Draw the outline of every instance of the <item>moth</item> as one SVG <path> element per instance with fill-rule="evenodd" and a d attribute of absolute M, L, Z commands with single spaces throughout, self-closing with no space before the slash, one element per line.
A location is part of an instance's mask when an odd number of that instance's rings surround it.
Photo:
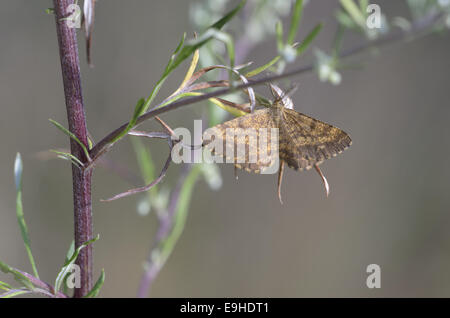
<path fill-rule="evenodd" d="M 328 183 L 318 166 L 324 161 L 342 152 L 350 146 L 352 141 L 349 135 L 341 129 L 298 112 L 293 109 L 293 100 L 276 85 L 269 84 L 275 100 L 268 107 L 257 110 L 247 115 L 241 116 L 210 128 L 207 135 L 203 135 L 205 147 L 211 151 L 216 157 L 223 157 L 227 162 L 231 162 L 238 168 L 254 173 L 265 173 L 273 164 L 277 162 L 278 180 L 278 197 L 281 203 L 281 185 L 285 165 L 298 171 L 307 170 L 314 167 L 322 178 L 328 196 L 329 190 Z M 247 132 L 246 134 L 230 134 L 237 129 Z M 236 151 L 241 145 L 245 151 Z M 214 136 L 214 142 L 211 141 L 211 136 Z M 269 154 L 261 157 L 262 153 Z M 216 146 L 222 144 L 221 148 Z"/>

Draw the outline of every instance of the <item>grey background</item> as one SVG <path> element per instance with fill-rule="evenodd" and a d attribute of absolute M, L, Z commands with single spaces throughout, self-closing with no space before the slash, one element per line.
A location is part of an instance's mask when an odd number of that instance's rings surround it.
<path fill-rule="evenodd" d="M 224 183 L 220 191 L 213 193 L 203 181 L 196 186 L 185 230 L 173 254 L 155 282 L 151 296 L 235 296 L 308 297 L 312 296 L 367 297 L 449 297 L 450 291 L 449 178 L 450 142 L 448 84 L 450 77 L 450 37 L 447 33 L 389 47 L 376 56 L 350 60 L 364 63 L 364 69 L 343 71 L 343 84 L 336 87 L 322 83 L 312 74 L 295 78 L 300 88 L 294 95 L 295 109 L 342 128 L 352 136 L 353 144 L 344 154 L 323 164 L 322 169 L 331 184 L 331 196 L 326 199 L 320 179 L 314 171 L 302 172 L 286 171 L 283 189 L 284 206 L 280 206 L 276 196 L 276 176 L 240 173 L 238 182 L 234 179 L 232 167 L 221 167 Z M 68 147 L 68 139 L 47 121 L 50 117 L 67 125 L 54 20 L 43 11 L 52 5 L 51 1 L 4 0 L 0 12 L 0 104 L 0 260 L 18 268 L 31 271 L 16 222 L 13 164 L 16 151 L 22 152 L 24 163 L 24 209 L 41 278 L 53 282 L 73 235 L 73 225 L 70 165 L 64 161 L 44 161 L 36 159 L 36 153 L 51 148 Z M 97 140 L 128 119 L 138 98 L 147 95 L 164 68 L 169 55 L 184 31 L 194 32 L 187 15 L 190 1 L 129 1 L 105 0 L 98 2 L 93 47 L 94 70 L 86 67 L 84 42 L 80 42 L 84 96 L 90 133 Z M 142 271 L 142 261 L 146 257 L 157 226 L 154 216 L 140 217 L 136 212 L 136 196 L 111 203 L 103 203 L 98 200 L 129 188 L 127 182 L 99 167 L 94 174 L 93 203 L 95 233 L 102 235 L 94 247 L 96 277 L 104 267 L 107 278 L 100 296 L 135 296 Z M 325 28 L 314 44 L 328 50 L 336 25 L 331 17 L 339 1 L 311 1 L 305 12 L 300 37 L 319 21 L 325 21 Z M 201 117 L 201 104 L 162 116 L 173 127 L 192 127 L 193 120 Z M 107 156 L 138 171 L 130 142 L 125 139 Z M 380 264 L 382 271 L 382 289 L 370 291 L 366 286 L 366 266 L 373 263 Z M 251 53 L 249 59 L 261 64 L 276 54 L 275 40 L 271 39 Z M 408 15 L 403 1 L 378 1 L 388 16 Z M 169 95 L 183 78 L 185 65 L 164 84 L 160 98 Z M 168 150 L 163 142 L 151 141 L 149 146 L 160 168 Z M 180 168 L 173 165 L 165 182 L 169 185 L 176 181 Z M 347 48 L 359 39 L 354 35 L 344 43 Z M 296 64 L 309 63 L 311 51 Z M 2 273 L 1 280 L 11 281 Z M 145 127 L 158 127 L 154 122 Z"/>

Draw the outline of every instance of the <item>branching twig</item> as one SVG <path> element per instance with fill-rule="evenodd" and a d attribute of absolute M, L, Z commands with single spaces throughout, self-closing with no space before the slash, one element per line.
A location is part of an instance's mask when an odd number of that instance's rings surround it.
<path fill-rule="evenodd" d="M 311 64 L 277 75 L 273 75 L 254 80 L 248 83 L 242 84 L 208 93 L 198 96 L 191 97 L 171 103 L 163 107 L 159 108 L 156 106 L 151 110 L 141 116 L 137 120 L 137 125 L 149 119 L 164 113 L 211 98 L 231 93 L 243 89 L 299 75 L 314 70 L 315 64 Z M 429 16 L 412 24 L 410 30 L 398 30 L 390 34 L 373 41 L 368 41 L 356 46 L 341 53 L 339 57 L 344 58 L 355 55 L 373 47 L 377 47 L 407 39 L 412 36 L 419 34 L 427 30 L 431 27 L 443 16 L 440 12 Z M 108 150 L 111 141 L 123 131 L 127 127 L 128 123 L 126 123 L 121 126 L 110 133 L 95 145 L 91 151 L 91 156 L 94 161 Z"/>
<path fill-rule="evenodd" d="M 15 268 L 12 268 L 16 271 L 27 277 L 36 289 L 29 291 L 33 293 L 35 291 L 38 293 L 43 294 L 49 297 L 65 298 L 69 297 L 68 296 L 61 292 L 54 293 L 54 287 L 47 283 L 39 279 L 28 273 Z"/>

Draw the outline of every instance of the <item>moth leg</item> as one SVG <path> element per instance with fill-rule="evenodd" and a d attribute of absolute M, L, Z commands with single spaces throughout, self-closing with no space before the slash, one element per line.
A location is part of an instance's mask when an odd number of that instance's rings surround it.
<path fill-rule="evenodd" d="M 283 160 L 280 160 L 280 164 L 278 174 L 278 197 L 281 204 L 283 204 L 283 202 L 281 196 L 281 187 L 283 175 L 285 163 Z"/>
<path fill-rule="evenodd" d="M 326 191 L 326 195 L 328 198 L 330 191 L 328 182 L 326 178 L 322 172 L 317 164 L 314 164 L 314 167 L 320 176 L 323 182 Z"/>

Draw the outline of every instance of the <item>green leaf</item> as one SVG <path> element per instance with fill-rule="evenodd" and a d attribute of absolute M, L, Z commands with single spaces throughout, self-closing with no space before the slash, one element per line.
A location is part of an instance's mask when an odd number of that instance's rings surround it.
<path fill-rule="evenodd" d="M 100 290 L 104 283 L 105 279 L 105 273 L 103 268 L 100 275 L 100 276 L 95 284 L 91 290 L 91 291 L 86 294 L 83 298 L 95 298 L 98 294 L 100 291 Z"/>
<path fill-rule="evenodd" d="M 266 64 L 255 69 L 245 74 L 245 77 L 252 77 L 257 75 L 266 70 L 272 66 L 277 62 L 278 62 L 281 57 L 282 56 L 277 56 L 274 58 Z"/>
<path fill-rule="evenodd" d="M 2 294 L 0 294 L 0 298 L 10 298 L 24 294 L 28 294 L 32 292 L 32 291 L 25 289 L 12 289 L 14 290 L 10 290 Z"/>
<path fill-rule="evenodd" d="M 27 226 L 25 220 L 23 211 L 22 194 L 22 181 L 21 183 L 22 176 L 23 166 L 20 153 L 17 153 L 14 166 L 14 170 L 16 187 L 16 214 L 22 237 L 26 250 L 29 259 L 33 270 L 34 275 L 37 279 L 39 277 L 36 265 L 32 254 L 29 235 Z"/>
<path fill-rule="evenodd" d="M 70 153 L 63 152 L 55 150 L 49 150 L 52 152 L 57 154 L 59 158 L 70 161 L 75 165 L 79 167 L 83 167 L 84 166 L 82 162 L 76 157 Z"/>
<path fill-rule="evenodd" d="M 246 0 L 242 0 L 236 7 L 215 23 L 208 28 L 204 34 L 197 39 L 192 40 L 185 44 L 185 34 L 172 55 L 160 79 L 158 80 L 149 97 L 145 100 L 143 105 L 138 103 L 135 109 L 135 115 L 138 105 L 140 108 L 140 114 L 145 113 L 150 108 L 151 104 L 165 81 L 171 72 L 175 69 L 186 59 L 198 49 L 214 38 L 214 33 L 210 30 L 219 30 L 239 12 L 246 2 Z M 135 124 L 132 119 L 126 129 L 113 139 L 112 143 L 117 141 L 127 134 L 129 130 L 133 128 Z M 227 44 L 227 48 L 229 49 L 230 60 L 233 65 L 234 63 L 234 48 Z M 136 119 L 135 116 L 132 117 Z"/>
<path fill-rule="evenodd" d="M 184 93 L 183 93 L 175 95 L 160 105 L 160 107 L 163 107 L 180 99 L 184 97 L 198 96 L 203 94 L 199 92 L 186 92 Z"/>
<path fill-rule="evenodd" d="M 149 183 L 155 179 L 155 168 L 153 160 L 150 152 L 147 147 L 145 147 L 140 138 L 131 138 L 132 143 L 136 156 L 141 173 L 144 179 L 145 183 Z M 150 189 L 149 193 L 156 194 L 157 190 L 157 185 L 156 185 Z"/>
<path fill-rule="evenodd" d="M 52 123 L 65 134 L 77 142 L 82 148 L 86 156 L 89 160 L 89 161 L 91 160 L 89 154 L 89 152 L 86 146 L 71 132 L 63 126 L 54 120 L 50 119 L 48 120 Z"/>
<path fill-rule="evenodd" d="M 280 20 L 276 24 L 276 29 L 277 47 L 278 51 L 280 52 L 282 51 L 284 47 L 283 34 L 283 26 Z"/>
<path fill-rule="evenodd" d="M 14 167 L 14 174 L 15 178 L 16 192 L 20 192 L 22 188 L 22 183 L 21 181 L 23 169 L 23 164 L 22 162 L 20 153 L 17 153 L 16 156 Z"/>
<path fill-rule="evenodd" d="M 60 289 L 61 286 L 67 275 L 68 274 L 71 267 L 75 262 L 79 254 L 82 249 L 90 244 L 91 244 L 99 239 L 99 235 L 96 235 L 98 236 L 84 243 L 77 248 L 72 255 L 65 263 L 58 274 L 55 281 L 54 293 L 57 294 Z"/>
<path fill-rule="evenodd" d="M 143 98 L 141 98 L 137 103 L 135 107 L 133 115 L 127 127 L 127 131 L 128 131 L 133 128 L 136 124 L 138 117 L 142 115 L 145 111 L 145 99 Z"/>
<path fill-rule="evenodd" d="M 336 13 L 336 18 L 341 25 L 349 29 L 353 29 L 358 27 L 356 23 L 354 21 L 346 12 L 342 10 L 338 10 Z"/>
<path fill-rule="evenodd" d="M 7 290 L 12 289 L 13 287 L 7 283 L 2 281 L 0 281 L 0 289 Z"/>
<path fill-rule="evenodd" d="M 163 245 L 161 253 L 161 257 L 160 262 L 164 263 L 172 252 L 185 226 L 189 206 L 193 191 L 196 183 L 198 179 L 201 175 L 201 169 L 200 165 L 195 165 L 189 173 L 184 182 L 179 196 L 176 208 L 175 221 L 173 228 L 169 236 L 163 241 Z"/>
<path fill-rule="evenodd" d="M 361 12 L 359 7 L 357 6 L 353 0 L 340 0 L 341 4 L 351 17 L 360 27 L 365 28 L 365 12 Z"/>
<path fill-rule="evenodd" d="M 294 42 L 298 29 L 299 24 L 302 16 L 303 6 L 303 0 L 297 0 L 295 4 L 293 13 L 292 15 L 290 28 L 287 40 L 287 44 L 292 45 Z"/>
<path fill-rule="evenodd" d="M 236 7 L 215 23 L 208 28 L 199 38 L 190 41 L 184 45 L 184 39 L 180 43 L 172 56 L 170 61 L 167 66 L 161 78 L 157 83 L 151 94 L 146 102 L 145 112 L 150 107 L 151 103 L 165 80 L 170 73 L 176 68 L 186 59 L 198 49 L 215 37 L 213 37 L 214 33 L 210 30 L 219 30 L 239 12 L 246 2 L 246 0 L 242 0 Z M 234 59 L 234 52 L 233 54 L 233 61 Z M 230 60 L 232 57 L 230 54 Z"/>
<path fill-rule="evenodd" d="M 14 276 L 14 279 L 30 290 L 31 290 L 35 289 L 30 279 L 23 274 L 17 270 L 4 263 L 0 261 L 0 270 L 7 274 L 10 273 Z"/>
<path fill-rule="evenodd" d="M 147 111 L 154 99 L 158 93 L 161 87 L 170 73 L 171 71 L 171 65 L 172 67 L 174 61 L 184 44 L 186 36 L 186 33 L 184 33 L 183 36 L 178 45 L 172 54 L 168 63 L 161 77 L 157 82 L 155 86 L 152 90 L 150 96 L 146 99 L 144 108 L 144 112 Z"/>
<path fill-rule="evenodd" d="M 65 261 L 66 262 L 68 262 L 75 250 L 75 242 L 76 241 L 72 240 L 71 244 L 66 254 Z M 69 273 L 67 273 L 63 280 L 63 293 L 67 295 L 68 295 L 69 291 L 68 292 L 68 287 L 66 282 L 69 275 Z"/>
<path fill-rule="evenodd" d="M 314 27 L 312 31 L 307 35 L 303 41 L 296 50 L 297 50 L 297 56 L 301 55 L 307 49 L 311 43 L 316 37 L 321 30 L 323 26 L 322 23 L 320 23 L 315 27 Z"/>
<path fill-rule="evenodd" d="M 269 107 L 273 104 L 268 99 L 263 96 L 259 94 L 255 94 L 256 101 L 257 101 L 259 105 L 261 105 L 265 107 Z"/>
<path fill-rule="evenodd" d="M 360 11 L 364 13 L 367 13 L 367 8 L 369 5 L 369 0 L 359 0 L 360 7 Z"/>
<path fill-rule="evenodd" d="M 73 239 L 66 254 L 65 262 L 68 262 L 74 253 L 75 251 L 75 242 Z"/>
<path fill-rule="evenodd" d="M 230 62 L 229 77 L 229 82 L 232 83 L 232 78 L 235 61 L 235 53 L 234 42 L 231 36 L 227 33 L 218 30 L 212 29 L 211 30 L 211 34 L 212 33 L 214 38 L 224 43 L 226 46 Z"/>
<path fill-rule="evenodd" d="M 111 144 L 122 138 L 124 136 L 135 126 L 138 118 L 140 116 L 145 112 L 146 102 L 144 98 L 140 98 L 142 99 L 139 99 L 135 107 L 132 117 L 129 122 L 126 128 L 119 134 L 110 142 Z"/>
<path fill-rule="evenodd" d="M 210 30 L 219 30 L 237 14 L 242 8 L 245 4 L 247 0 L 242 0 L 236 7 L 215 23 L 208 28 L 199 38 L 189 42 L 185 45 L 176 58 L 170 66 L 166 72 L 167 73 L 171 72 L 174 69 L 183 61 L 187 58 L 194 52 L 213 38 L 214 33 Z"/>
<path fill-rule="evenodd" d="M 88 146 L 89 150 L 91 150 L 93 146 L 94 143 L 93 142 L 89 136 L 88 136 L 87 140 L 88 138 Z"/>
<path fill-rule="evenodd" d="M 243 8 L 246 3 L 246 0 L 242 0 L 239 4 L 238 6 L 237 6 L 229 12 L 223 17 L 212 25 L 211 24 L 210 28 L 220 29 L 229 21 Z"/>

